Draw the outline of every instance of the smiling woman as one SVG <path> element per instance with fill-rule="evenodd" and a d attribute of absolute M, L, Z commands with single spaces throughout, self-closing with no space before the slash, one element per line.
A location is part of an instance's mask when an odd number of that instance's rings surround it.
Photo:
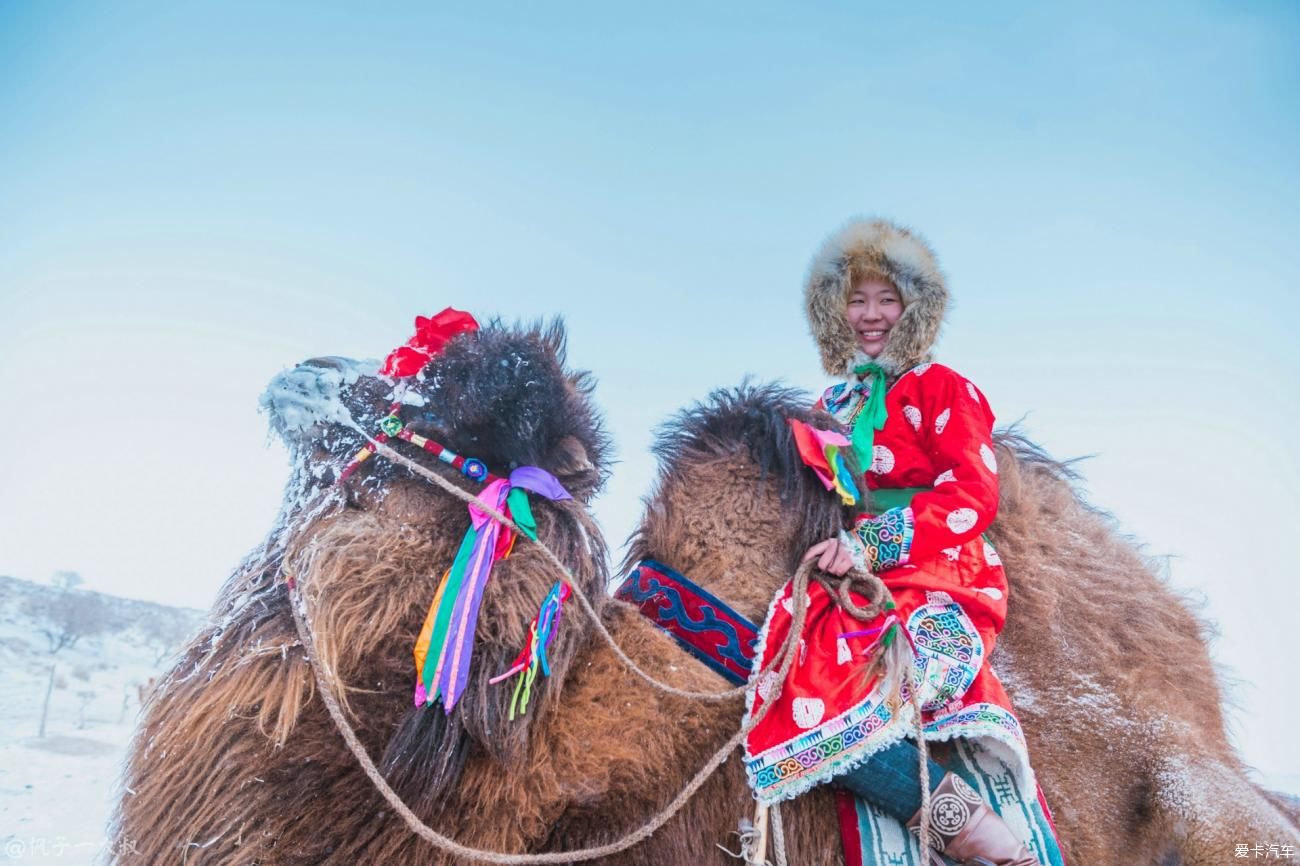
<path fill-rule="evenodd" d="M 832 779 L 914 833 L 924 825 L 932 795 L 940 850 L 962 863 L 980 856 L 996 866 L 1060 864 L 1060 852 L 1045 816 L 1034 813 L 1036 784 L 1023 731 L 1001 682 L 986 662 L 1006 621 L 1009 585 L 998 554 L 984 535 L 997 515 L 999 489 L 993 447 L 993 413 L 981 392 L 962 375 L 930 360 L 930 349 L 948 302 L 946 281 L 931 247 L 914 232 L 883 219 L 855 220 L 830 237 L 814 260 L 805 293 L 812 329 L 827 373 L 846 377 L 826 391 L 818 405 L 842 425 L 864 474 L 853 485 L 868 492 L 852 530 L 813 545 L 803 557 L 831 574 L 843 575 L 854 566 L 878 575 L 897 603 L 863 623 L 820 586 L 809 591 L 808 663 L 792 667 L 776 707 L 755 728 L 746 744 L 751 785 L 761 802 L 779 802 Z M 927 739 L 969 741 L 1001 755 L 1017 779 L 1030 819 L 1015 831 L 954 772 L 922 757 L 905 737 L 916 724 Z M 919 723 L 887 677 L 878 675 L 886 647 L 906 638 L 921 674 Z M 759 642 L 775 648 L 792 627 L 791 614 L 774 605 Z M 842 735 L 846 725 L 861 732 L 851 744 L 817 759 L 804 759 L 812 748 Z M 871 662 L 866 676 L 848 675 L 854 658 Z M 760 687 L 753 701 L 755 709 L 767 702 Z M 797 754 L 803 768 L 791 771 L 788 760 Z"/>

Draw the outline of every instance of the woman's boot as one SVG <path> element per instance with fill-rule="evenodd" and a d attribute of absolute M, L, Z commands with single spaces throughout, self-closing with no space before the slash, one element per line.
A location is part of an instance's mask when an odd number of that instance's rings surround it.
<path fill-rule="evenodd" d="M 1040 862 L 973 788 L 954 773 L 948 772 L 931 796 L 930 836 L 932 844 L 946 856 L 968 866 L 1042 866 Z M 919 834 L 920 811 L 905 824 L 914 835 Z"/>

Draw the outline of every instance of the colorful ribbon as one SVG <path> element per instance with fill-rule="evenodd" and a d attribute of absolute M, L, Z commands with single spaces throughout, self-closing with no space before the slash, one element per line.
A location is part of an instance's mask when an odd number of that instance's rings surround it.
<path fill-rule="evenodd" d="M 494 563 L 509 556 L 516 533 L 496 522 L 480 504 L 469 504 L 471 522 L 451 567 L 444 576 L 436 592 L 414 649 L 418 677 L 414 695 L 415 705 L 432 705 L 441 697 L 445 712 L 450 713 L 465 690 L 472 658 L 475 631 L 483 593 Z M 555 477 L 537 467 L 520 467 L 508 479 L 494 478 L 480 494 L 476 501 L 511 517 L 529 537 L 536 539 L 535 524 L 526 492 L 534 492 L 554 501 L 572 498 Z"/>
<path fill-rule="evenodd" d="M 896 632 L 900 629 L 911 645 L 912 639 L 906 627 L 892 611 L 884 620 L 881 626 L 865 630 L 846 632 L 839 635 L 839 640 L 880 635 L 873 642 L 859 652 L 861 656 L 870 656 L 877 646 L 889 647 L 893 642 Z"/>
<path fill-rule="evenodd" d="M 523 648 L 507 671 L 488 681 L 494 685 L 514 675 L 519 674 L 511 701 L 508 719 L 513 721 L 517 712 L 521 715 L 526 713 L 534 682 L 539 670 L 543 676 L 550 677 L 550 670 L 547 652 L 557 630 L 563 604 L 570 594 L 569 585 L 558 580 L 551 588 L 543 602 L 538 615 L 531 623 L 528 645 Z"/>
<path fill-rule="evenodd" d="M 842 448 L 851 446 L 849 440 L 837 432 L 821 430 L 797 419 L 788 419 L 797 449 L 803 462 L 810 467 L 828 490 L 836 490 L 844 505 L 855 505 L 861 497 L 859 489 L 840 452 Z"/>

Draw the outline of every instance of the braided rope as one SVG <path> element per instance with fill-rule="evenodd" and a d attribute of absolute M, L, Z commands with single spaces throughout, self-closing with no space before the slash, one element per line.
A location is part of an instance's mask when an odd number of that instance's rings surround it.
<path fill-rule="evenodd" d="M 801 563 L 792 580 L 793 611 L 790 630 L 782 647 L 760 674 L 776 669 L 777 677 L 768 699 L 705 764 L 669 804 L 646 823 L 617 842 L 566 852 L 520 855 L 468 847 L 430 828 L 406 805 L 383 777 L 357 736 L 330 685 L 329 678 L 318 653 L 306 613 L 306 599 L 301 582 L 291 581 L 291 591 L 297 595 L 296 603 L 290 605 L 295 624 L 325 706 L 348 747 L 371 782 L 413 833 L 448 854 L 471 860 L 509 866 L 524 866 L 592 860 L 618 853 L 644 841 L 672 818 L 689 800 L 775 705 L 797 652 L 807 613 L 807 587 L 813 567 L 812 561 Z M 420 464 L 370 436 L 349 418 L 352 427 L 368 440 L 376 452 L 414 472 L 462 501 L 471 504 L 505 527 L 511 528 L 538 548 L 561 575 L 599 633 L 627 668 L 652 687 L 685 699 L 721 702 L 745 693 L 746 685 L 718 692 L 699 692 L 670 686 L 647 673 L 629 657 L 606 627 L 571 571 L 545 543 L 531 538 L 509 517 Z M 842 579 L 833 597 L 857 619 L 889 597 L 888 589 L 873 575 L 857 573 Z M 928 844 L 929 812 L 928 766 L 921 728 L 919 698 L 914 687 L 912 694 L 921 753 L 922 807 L 921 842 Z M 849 585 L 858 586 L 871 603 L 864 609 L 848 597 Z"/>
<path fill-rule="evenodd" d="M 788 859 L 782 812 L 780 805 L 776 803 L 771 810 L 771 816 L 773 832 L 773 842 L 776 866 L 788 866 Z"/>
<path fill-rule="evenodd" d="M 383 777 L 357 736 L 330 685 L 328 673 L 317 651 L 309 620 L 303 582 L 295 580 L 296 603 L 290 605 L 294 621 L 323 701 L 349 749 L 374 786 L 414 834 L 447 853 L 469 860 L 509 866 L 532 866 L 536 864 L 557 864 L 596 859 L 621 852 L 643 841 L 659 829 L 682 808 L 775 704 L 785 678 L 798 654 L 798 638 L 807 615 L 806 591 L 812 564 L 804 562 L 794 576 L 794 587 L 797 594 L 791 631 L 774 659 L 778 676 L 771 697 L 705 764 L 669 804 L 638 829 L 613 843 L 566 852 L 534 854 L 511 854 L 466 846 L 438 832 L 423 822 L 402 800 Z"/>
<path fill-rule="evenodd" d="M 919 772 L 922 802 L 919 827 L 919 841 L 922 858 L 927 857 L 930 849 L 931 815 L 931 791 L 929 781 L 929 764 L 928 745 L 924 735 L 924 727 L 922 719 L 922 708 L 919 694 L 921 681 L 919 675 L 912 679 L 910 691 L 919 757 Z M 913 664 L 912 671 L 916 670 Z"/>

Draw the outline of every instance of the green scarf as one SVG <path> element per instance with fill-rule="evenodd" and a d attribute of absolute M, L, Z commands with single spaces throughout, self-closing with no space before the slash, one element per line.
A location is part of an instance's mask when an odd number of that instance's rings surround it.
<path fill-rule="evenodd" d="M 862 381 L 858 388 L 868 384 L 868 376 L 870 377 L 869 392 L 853 426 L 851 440 L 861 468 L 864 473 L 869 470 L 873 462 L 873 444 L 875 431 L 882 429 L 887 418 L 887 412 L 885 403 L 886 387 L 886 374 L 882 367 L 873 362 L 860 365 L 854 368 L 854 374 L 860 377 Z"/>

